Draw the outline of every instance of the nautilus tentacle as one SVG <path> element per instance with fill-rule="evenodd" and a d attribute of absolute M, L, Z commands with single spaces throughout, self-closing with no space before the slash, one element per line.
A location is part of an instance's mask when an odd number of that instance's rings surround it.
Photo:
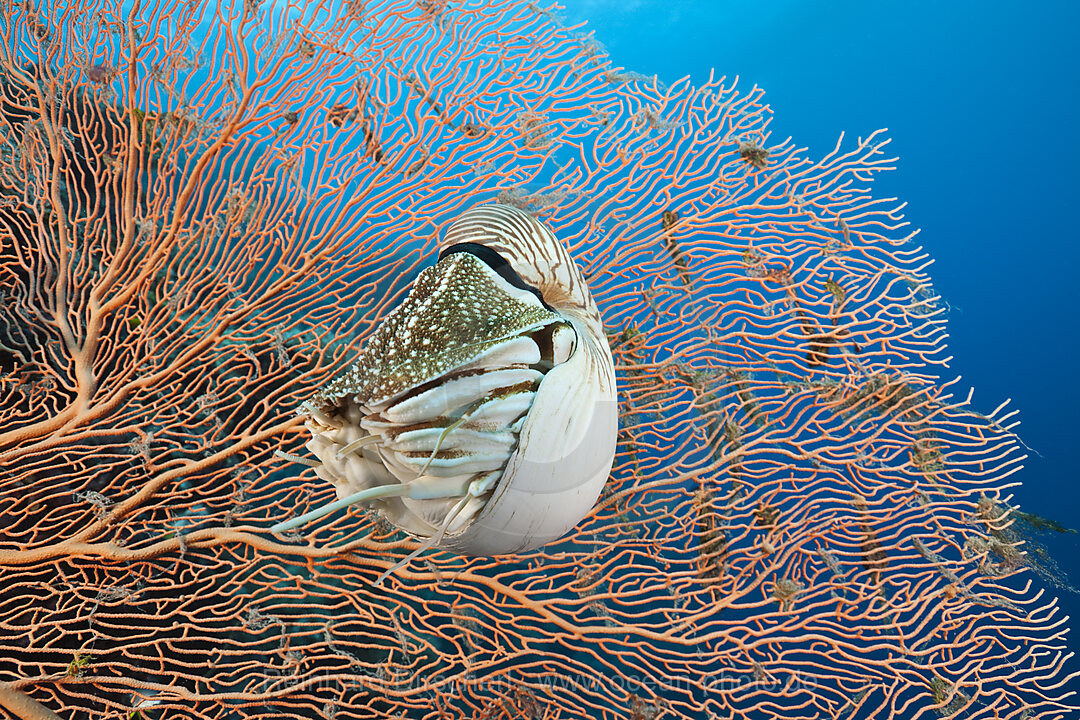
<path fill-rule="evenodd" d="M 580 273 L 565 248 L 540 221 L 514 208 L 490 204 L 466 212 L 447 230 L 437 263 L 421 272 L 404 302 L 369 337 L 356 362 L 300 408 L 312 436 L 306 447 L 318 458 L 315 474 L 336 487 L 340 501 L 271 528 L 278 533 L 357 502 L 377 509 L 396 526 L 427 541 L 465 554 L 490 555 L 533 549 L 563 536 L 591 510 L 610 472 L 615 450 L 617 407 L 614 368 L 598 310 Z"/>

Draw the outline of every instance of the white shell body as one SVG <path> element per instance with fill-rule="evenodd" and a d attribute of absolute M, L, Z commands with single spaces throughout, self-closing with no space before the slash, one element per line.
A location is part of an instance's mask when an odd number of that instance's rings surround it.
<path fill-rule="evenodd" d="M 429 542 L 468 555 L 493 555 L 534 549 L 562 537 L 592 509 L 609 475 L 616 447 L 617 405 L 614 364 L 595 302 L 566 249 L 540 221 L 510 206 L 490 205 L 470 209 L 453 223 L 440 246 L 440 261 L 421 272 L 405 301 L 370 336 L 356 362 L 319 392 L 303 409 L 312 438 L 306 445 L 320 460 L 315 473 L 337 487 L 339 497 L 369 503 L 398 527 Z"/>

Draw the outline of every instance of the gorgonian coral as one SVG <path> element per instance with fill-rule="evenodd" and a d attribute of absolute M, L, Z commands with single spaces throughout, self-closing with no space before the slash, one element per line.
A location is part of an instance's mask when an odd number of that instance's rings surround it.
<path fill-rule="evenodd" d="M 889 166 L 880 135 L 843 143 L 819 160 L 771 137 L 761 92 L 720 81 L 669 86 L 610 66 L 600 47 L 529 3 L 400 1 L 305 4 L 161 2 L 110 5 L 74 0 L 43 7 L 4 5 L 0 174 L 0 566 L 0 706 L 19 717 L 610 717 L 1056 717 L 1069 707 L 1064 621 L 1027 572 L 1001 489 L 1023 457 L 999 414 L 979 415 L 941 379 L 945 317 L 896 205 L 869 196 L 871 176 Z M 598 302 L 615 359 L 622 417 L 614 469 L 598 507 L 566 540 L 526 554 L 474 560 L 432 550 L 375 587 L 373 581 L 417 545 L 372 514 L 344 512 L 286 539 L 265 532 L 277 518 L 325 503 L 333 489 L 273 454 L 298 451 L 306 436 L 294 410 L 345 364 L 431 258 L 441 229 L 465 209 L 491 200 L 513 204 L 543 219 L 568 246 Z"/>

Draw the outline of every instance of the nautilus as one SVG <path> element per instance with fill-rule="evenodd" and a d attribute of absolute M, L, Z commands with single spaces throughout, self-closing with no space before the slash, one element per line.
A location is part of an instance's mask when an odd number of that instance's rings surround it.
<path fill-rule="evenodd" d="M 507 205 L 483 205 L 466 211 L 451 224 L 440 243 L 437 262 L 420 272 L 406 297 L 367 338 L 355 362 L 318 391 L 300 410 L 311 436 L 305 445 L 317 460 L 309 460 L 317 476 L 335 487 L 339 500 L 271 528 L 280 533 L 352 504 L 362 504 L 379 512 L 395 526 L 424 541 L 416 552 L 438 545 L 464 555 L 496 555 L 531 550 L 563 537 L 593 508 L 610 473 L 615 451 L 618 420 L 615 372 L 600 314 L 582 275 L 563 243 L 538 219 Z"/>

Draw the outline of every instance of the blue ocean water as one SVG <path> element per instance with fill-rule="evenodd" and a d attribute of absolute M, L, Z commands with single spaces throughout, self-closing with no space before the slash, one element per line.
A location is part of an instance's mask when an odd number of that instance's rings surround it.
<path fill-rule="evenodd" d="M 906 219 L 922 230 L 918 240 L 937 262 L 929 269 L 937 290 L 949 304 L 950 364 L 943 377 L 963 376 L 962 388 L 975 387 L 974 408 L 988 413 L 1008 397 L 1019 412 L 1021 438 L 1032 449 L 1014 496 L 1023 509 L 1080 529 L 1080 443 L 1076 439 L 1080 384 L 1077 380 L 1080 231 L 1074 214 L 1080 194 L 1080 64 L 1073 49 L 1075 28 L 1080 26 L 1080 2 L 1054 0 L 1041 3 L 953 1 L 765 0 L 567 0 L 566 21 L 584 22 L 609 49 L 613 63 L 670 82 L 685 76 L 704 82 L 711 68 L 746 87 L 761 85 L 775 114 L 772 127 L 777 141 L 789 136 L 818 158 L 832 149 L 841 130 L 858 137 L 888 127 L 898 168 L 876 181 L 876 196 L 906 200 Z M 1073 585 L 1080 585 L 1080 534 L 1039 535 Z M 1080 594 L 1058 588 L 1066 613 L 1080 618 Z"/>

